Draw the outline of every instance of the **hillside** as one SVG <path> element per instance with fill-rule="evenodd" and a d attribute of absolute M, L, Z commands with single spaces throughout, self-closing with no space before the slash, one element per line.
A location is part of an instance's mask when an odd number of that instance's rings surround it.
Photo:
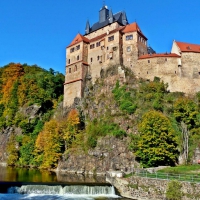
<path fill-rule="evenodd" d="M 14 164 L 18 158 L 23 152 L 19 153 L 23 148 L 27 148 L 23 144 L 24 142 L 28 146 L 34 145 L 35 137 L 42 128 L 44 123 L 49 120 L 53 113 L 54 108 L 57 107 L 59 102 L 62 101 L 64 76 L 61 74 L 51 69 L 48 71 L 41 68 L 35 65 L 31 66 L 23 64 L 10 63 L 0 69 L 0 131 L 1 129 L 0 139 L 1 143 L 0 148 L 0 160 L 4 161 L 8 158 L 8 164 Z M 25 157 L 24 160 L 19 161 L 24 165 L 28 164 Z M 16 150 L 13 145 L 18 140 L 18 145 Z M 10 139 L 10 145 L 6 146 L 7 140 Z M 23 150 L 25 154 L 32 149 Z"/>
<path fill-rule="evenodd" d="M 82 111 L 81 116 L 86 125 L 84 130 L 77 134 L 77 138 L 70 145 L 67 152 L 60 162 L 59 169 L 82 172 L 94 169 L 100 172 L 110 169 L 129 171 L 131 167 L 141 166 L 148 167 L 163 165 L 169 165 L 173 166 L 178 164 L 198 162 L 194 155 L 194 150 L 198 146 L 200 141 L 199 128 L 199 93 L 189 97 L 180 92 L 170 93 L 167 89 L 168 86 L 155 77 L 153 81 L 137 79 L 131 71 L 124 67 L 114 66 L 101 71 L 101 76 L 94 85 L 91 82 L 90 76 L 88 76 L 84 97 L 81 101 L 75 98 L 75 107 Z"/>
<path fill-rule="evenodd" d="M 83 173 L 103 173 L 108 169 L 130 171 L 134 167 L 138 166 L 149 167 L 163 165 L 174 165 L 182 163 L 192 163 L 194 159 L 194 150 L 200 145 L 200 117 L 199 113 L 200 105 L 200 92 L 193 96 L 188 97 L 181 93 L 170 93 L 167 89 L 167 85 L 160 81 L 156 76 L 153 81 L 137 79 L 132 72 L 125 67 L 119 66 L 113 66 L 101 71 L 101 76 L 93 85 L 90 76 L 87 76 L 86 87 L 83 99 L 75 99 L 73 106 L 64 110 L 63 111 L 60 103 L 62 99 L 64 76 L 51 70 L 47 71 L 35 66 L 22 65 L 12 63 L 0 69 L 1 75 L 0 105 L 1 127 L 0 144 L 1 161 L 6 161 L 10 165 L 27 166 L 45 168 L 58 168 L 60 170 Z"/>

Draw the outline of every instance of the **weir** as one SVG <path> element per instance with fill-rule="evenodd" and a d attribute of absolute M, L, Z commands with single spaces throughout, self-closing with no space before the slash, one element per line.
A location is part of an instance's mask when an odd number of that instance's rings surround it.
<path fill-rule="evenodd" d="M 77 185 L 72 185 L 61 187 L 63 186 L 58 185 L 54 186 L 42 185 L 23 185 L 25 186 L 17 187 L 18 186 L 8 188 L 7 194 L 8 193 L 29 194 L 52 194 L 57 195 L 55 194 L 61 195 L 72 194 L 77 195 L 81 194 L 82 195 L 111 195 L 111 196 L 115 195 L 115 191 L 113 186 L 95 186 Z"/>

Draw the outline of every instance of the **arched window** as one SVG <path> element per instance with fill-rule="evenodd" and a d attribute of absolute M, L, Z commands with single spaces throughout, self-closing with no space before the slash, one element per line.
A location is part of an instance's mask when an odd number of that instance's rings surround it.
<path fill-rule="evenodd" d="M 79 60 L 79 54 L 77 57 L 77 60 Z"/>
<path fill-rule="evenodd" d="M 68 64 L 70 64 L 70 59 L 68 59 Z"/>
<path fill-rule="evenodd" d="M 74 70 L 75 73 L 77 70 L 77 65 L 75 65 Z"/>
<path fill-rule="evenodd" d="M 69 73 L 71 73 L 71 68 L 69 68 Z"/>

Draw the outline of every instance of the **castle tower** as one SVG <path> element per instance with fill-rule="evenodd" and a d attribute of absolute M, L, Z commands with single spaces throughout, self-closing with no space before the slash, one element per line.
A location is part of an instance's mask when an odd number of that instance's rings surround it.
<path fill-rule="evenodd" d="M 87 45 L 89 42 L 89 40 L 80 34 L 77 34 L 77 35 L 68 47 L 67 46 L 66 53 L 67 57 L 66 62 L 66 71 L 64 89 L 64 105 L 62 106 L 66 107 L 72 105 L 74 101 L 74 98 L 78 97 L 79 98 L 83 97 L 83 93 L 84 87 L 85 77 L 88 69 L 87 58 L 88 54 L 87 49 Z"/>
<path fill-rule="evenodd" d="M 134 22 L 134 23 L 126 25 L 124 29 L 122 30 L 123 34 L 123 64 L 128 67 L 133 68 L 136 64 L 139 56 L 147 54 L 147 39 L 144 35 L 136 22 Z M 125 20 L 125 15 L 123 16 L 124 20 Z"/>

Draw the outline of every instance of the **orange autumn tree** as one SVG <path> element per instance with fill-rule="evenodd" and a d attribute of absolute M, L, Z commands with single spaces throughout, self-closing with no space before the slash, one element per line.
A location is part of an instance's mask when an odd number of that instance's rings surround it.
<path fill-rule="evenodd" d="M 2 86 L 2 91 L 3 95 L 2 100 L 1 98 L 2 103 L 8 103 L 13 85 L 20 77 L 24 75 L 24 70 L 22 65 L 20 64 L 11 63 L 8 67 L 6 67 L 1 76 Z"/>
<path fill-rule="evenodd" d="M 61 131 L 63 135 L 63 138 L 65 142 L 65 149 L 67 149 L 71 147 L 71 145 L 75 139 L 79 131 L 78 128 L 79 128 L 80 120 L 78 111 L 76 109 L 72 109 L 68 114 L 66 119 L 62 121 L 60 125 L 61 127 Z"/>
<path fill-rule="evenodd" d="M 36 141 L 35 148 L 35 162 L 39 164 L 41 168 L 53 168 L 57 167 L 58 160 L 59 160 L 62 153 L 63 140 L 59 130 L 59 125 L 57 121 L 53 119 L 46 123 L 45 123 L 43 131 L 39 133 L 39 134 Z"/>

